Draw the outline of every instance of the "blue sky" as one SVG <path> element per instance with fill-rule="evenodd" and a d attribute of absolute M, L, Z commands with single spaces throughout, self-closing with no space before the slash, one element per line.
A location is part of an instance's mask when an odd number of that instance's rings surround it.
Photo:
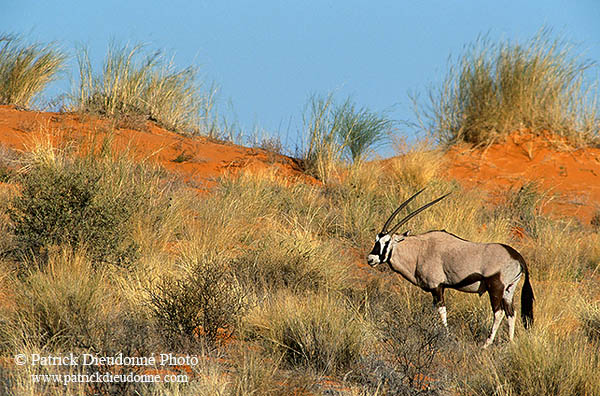
<path fill-rule="evenodd" d="M 75 44 L 88 44 L 93 61 L 101 62 L 110 41 L 148 44 L 150 48 L 162 49 L 174 56 L 176 64 L 182 68 L 192 64 L 199 66 L 205 81 L 216 83 L 220 88 L 220 105 L 223 114 L 240 125 L 248 134 L 257 129 L 266 134 L 279 134 L 287 146 L 294 146 L 302 121 L 302 112 L 309 96 L 314 93 L 324 95 L 333 91 L 341 101 L 350 95 L 356 104 L 378 112 L 390 109 L 390 116 L 397 120 L 414 121 L 409 92 L 425 97 L 428 87 L 441 83 L 448 67 L 448 56 L 460 54 L 462 48 L 482 34 L 488 34 L 491 39 L 528 40 L 544 26 L 577 45 L 585 57 L 600 62 L 600 1 L 473 1 L 469 0 L 419 1 L 221 1 L 157 1 L 145 0 L 61 1 L 1 0 L 0 23 L 3 32 L 20 33 L 35 41 L 56 41 L 73 55 Z M 69 90 L 69 82 L 67 78 L 48 90 L 48 97 Z M 76 60 L 70 60 L 75 75 Z"/>

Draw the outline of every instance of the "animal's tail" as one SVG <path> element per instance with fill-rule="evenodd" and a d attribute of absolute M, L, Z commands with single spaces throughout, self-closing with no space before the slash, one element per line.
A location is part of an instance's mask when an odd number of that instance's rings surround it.
<path fill-rule="evenodd" d="M 530 328 L 533 324 L 533 308 L 534 296 L 531 284 L 529 278 L 529 272 L 525 263 L 523 259 L 522 266 L 525 273 L 525 278 L 524 283 L 521 294 L 521 315 L 524 326 L 526 329 Z"/>

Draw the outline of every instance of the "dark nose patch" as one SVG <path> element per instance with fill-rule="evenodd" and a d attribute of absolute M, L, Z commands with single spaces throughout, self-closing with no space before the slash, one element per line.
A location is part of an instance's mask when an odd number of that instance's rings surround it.
<path fill-rule="evenodd" d="M 380 248 L 379 250 L 380 243 L 378 242 L 376 242 L 372 250 L 369 254 L 370 255 L 375 255 L 379 256 Z"/>

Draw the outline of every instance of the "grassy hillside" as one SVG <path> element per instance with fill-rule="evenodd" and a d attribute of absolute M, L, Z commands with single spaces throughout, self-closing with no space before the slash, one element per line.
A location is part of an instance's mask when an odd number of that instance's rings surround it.
<path fill-rule="evenodd" d="M 360 163 L 344 170 L 345 177 L 324 185 L 288 184 L 268 174 L 223 178 L 214 192 L 200 199 L 170 175 L 151 165 L 135 163 L 98 142 L 57 148 L 41 141 L 35 150 L 19 159 L 22 171 L 8 179 L 16 188 L 2 188 L 2 304 L 1 308 L 2 386 L 5 392 L 57 394 L 162 394 L 288 394 L 294 390 L 323 395 L 335 383 L 338 394 L 364 395 L 431 394 L 572 394 L 597 394 L 600 390 L 597 376 L 600 321 L 597 287 L 600 258 L 600 234 L 570 221 L 543 217 L 537 209 L 543 196 L 533 188 L 509 194 L 504 205 L 489 207 L 483 196 L 440 178 L 431 152 L 418 151 L 388 163 Z M 515 343 L 508 344 L 504 327 L 497 345 L 483 353 L 479 348 L 490 328 L 491 312 L 487 298 L 450 292 L 448 301 L 451 336 L 446 336 L 430 306 L 430 297 L 391 273 L 366 269 L 362 261 L 384 219 L 404 198 L 426 184 L 429 190 L 413 207 L 451 190 L 454 195 L 418 216 L 408 227 L 417 232 L 442 228 L 472 240 L 509 243 L 522 252 L 530 265 L 536 297 L 534 329 L 527 332 L 519 325 Z M 58 386 L 30 381 L 32 373 L 84 374 L 90 367 L 15 366 L 11 358 L 17 354 L 60 355 L 64 353 L 145 356 L 161 351 L 198 356 L 198 364 L 189 367 L 189 383 L 170 386 L 133 383 Z M 514 236 L 513 227 L 525 228 L 526 238 Z M 180 373 L 174 368 L 158 367 L 162 371 Z"/>

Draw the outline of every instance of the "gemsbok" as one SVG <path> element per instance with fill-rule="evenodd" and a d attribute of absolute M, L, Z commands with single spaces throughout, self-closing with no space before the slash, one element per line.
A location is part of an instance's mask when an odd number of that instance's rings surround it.
<path fill-rule="evenodd" d="M 388 228 L 396 215 L 424 190 L 423 188 L 400 205 L 386 221 L 381 231 L 376 237 L 374 246 L 367 259 L 368 264 L 372 267 L 385 263 L 411 283 L 432 294 L 434 306 L 438 311 L 444 325 L 447 329 L 446 309 L 444 299 L 444 290 L 448 288 L 481 295 L 488 291 L 494 318 L 491 331 L 483 347 L 487 347 L 493 343 L 496 334 L 505 313 L 507 317 L 509 332 L 509 339 L 513 341 L 515 326 L 515 317 L 513 299 L 516 287 L 523 273 L 526 275 L 521 294 L 521 315 L 525 328 L 529 328 L 533 322 L 533 307 L 534 295 L 529 279 L 529 272 L 525 261 L 519 252 L 507 245 L 498 243 L 478 243 L 465 240 L 444 230 L 427 232 L 419 235 L 409 235 L 409 231 L 396 235 L 397 230 L 414 216 L 448 196 L 449 193 L 429 203 L 410 213 L 391 229 Z"/>

